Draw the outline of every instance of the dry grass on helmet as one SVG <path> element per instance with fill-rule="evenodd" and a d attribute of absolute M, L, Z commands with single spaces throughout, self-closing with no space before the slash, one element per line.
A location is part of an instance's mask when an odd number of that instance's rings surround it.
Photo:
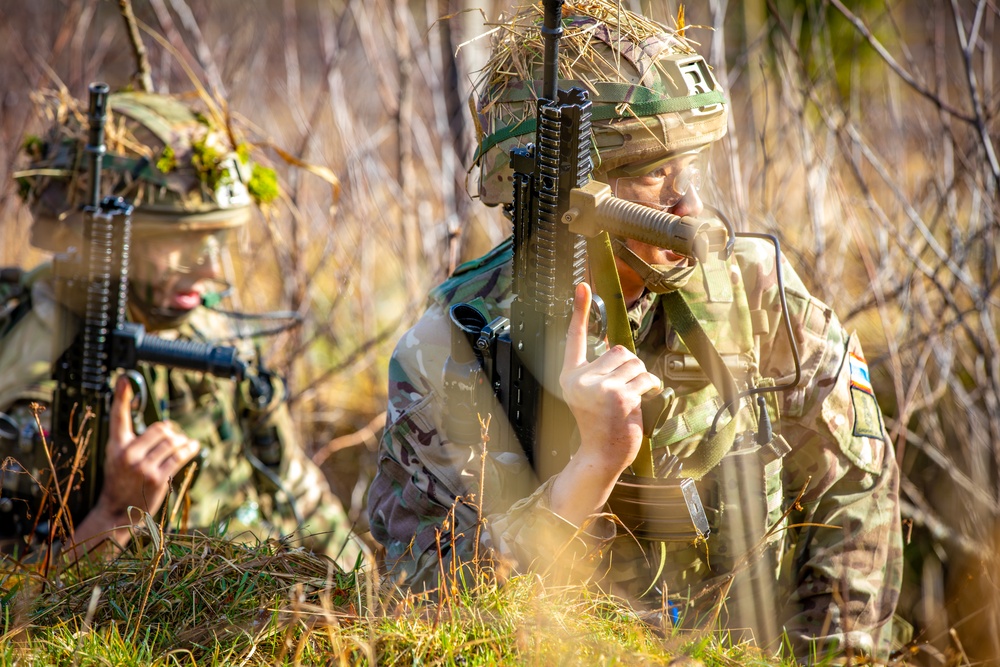
<path fill-rule="evenodd" d="M 41 137 L 30 135 L 25 139 L 23 150 L 33 162 L 42 159 L 43 141 L 87 144 L 89 137 L 89 127 L 87 101 L 75 98 L 65 87 L 51 88 L 32 91 L 31 98 L 41 124 L 47 136 Z M 107 124 L 105 130 L 105 144 L 109 153 L 128 152 L 152 159 L 152 151 L 132 136 L 123 122 Z M 21 171 L 17 176 L 62 176 L 67 174 L 46 173 L 46 168 Z"/>
<path fill-rule="evenodd" d="M 679 53 L 694 53 L 693 42 L 684 36 L 683 11 L 678 15 L 677 28 L 671 28 L 627 10 L 620 3 L 607 0 L 587 0 L 583 2 L 567 3 L 563 6 L 564 32 L 560 38 L 559 78 L 574 79 L 583 83 L 616 81 L 621 62 L 609 61 L 604 52 L 596 47 L 600 40 L 595 40 L 595 32 L 602 24 L 606 26 L 612 38 L 638 44 L 654 36 L 671 35 L 671 45 Z M 480 112 L 486 112 L 511 84 L 535 78 L 531 72 L 540 65 L 545 43 L 540 30 L 545 11 L 541 2 L 516 7 L 511 13 L 502 15 L 497 22 L 491 24 L 491 57 L 480 72 L 475 86 L 480 98 Z M 571 20 L 578 17 L 596 20 L 578 25 Z"/>

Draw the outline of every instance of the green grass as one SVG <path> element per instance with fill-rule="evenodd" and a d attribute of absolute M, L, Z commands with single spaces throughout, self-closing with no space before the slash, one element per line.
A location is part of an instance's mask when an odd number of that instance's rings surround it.
<path fill-rule="evenodd" d="M 635 665 L 666 664 L 676 657 L 689 655 L 711 665 L 781 665 L 746 645 L 729 646 L 721 633 L 659 632 L 642 621 L 632 609 L 614 599 L 579 588 L 552 588 L 533 576 L 517 577 L 502 585 L 483 583 L 433 603 L 381 587 L 371 570 L 343 573 L 325 558 L 271 544 L 246 546 L 207 536 L 170 536 L 158 547 L 152 539 L 108 563 L 87 563 L 44 577 L 27 566 L 4 562 L 0 650 L 1 664 L 76 665 L 452 665 L 458 667 L 497 665 Z"/>

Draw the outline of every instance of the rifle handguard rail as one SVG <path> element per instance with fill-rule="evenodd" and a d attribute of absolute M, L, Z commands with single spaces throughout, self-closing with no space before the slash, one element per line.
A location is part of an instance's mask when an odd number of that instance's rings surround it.
<path fill-rule="evenodd" d="M 138 362 L 143 362 L 208 373 L 217 377 L 226 377 L 242 381 L 247 374 L 247 363 L 238 358 L 237 349 L 233 347 L 207 344 L 196 341 L 180 340 L 166 340 L 153 335 L 147 335 L 143 326 L 135 323 L 127 323 L 124 327 L 113 332 L 115 366 L 122 368 L 135 368 Z"/>

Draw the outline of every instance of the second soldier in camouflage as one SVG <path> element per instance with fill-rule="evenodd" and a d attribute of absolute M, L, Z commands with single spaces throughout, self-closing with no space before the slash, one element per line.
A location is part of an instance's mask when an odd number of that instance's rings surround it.
<path fill-rule="evenodd" d="M 201 373 L 143 363 L 137 368 L 150 397 L 134 426 L 121 387 L 117 399 L 121 427 L 110 435 L 101 497 L 77 527 L 72 539 L 90 549 L 107 537 L 122 545 L 130 539 L 130 505 L 155 513 L 161 509 L 169 476 L 179 485 L 192 459 L 197 465 L 186 499 L 172 527 L 202 531 L 242 541 L 284 540 L 328 555 L 349 570 L 365 548 L 353 535 L 349 520 L 319 468 L 305 456 L 286 404 L 286 391 L 280 379 L 269 375 L 271 401 L 263 405 L 250 398 L 249 380 L 239 383 Z M 254 207 L 276 196 L 274 173 L 250 161 L 246 144 L 234 145 L 235 135 L 220 115 L 204 112 L 174 96 L 129 92 L 111 94 L 103 184 L 133 204 L 128 316 L 161 338 L 237 346 L 246 360 L 254 360 L 254 346 L 234 320 L 202 305 L 214 293 L 224 290 L 222 260 L 233 231 L 249 221 Z M 19 278 L 19 303 L 0 318 L 0 417 L 8 426 L 0 440 L 5 455 L 21 462 L 5 478 L 4 496 L 17 510 L 39 490 L 30 480 L 45 463 L 41 441 L 50 429 L 51 410 L 40 413 L 40 434 L 30 404 L 50 404 L 53 392 L 52 367 L 78 331 L 83 298 L 45 264 Z M 83 216 L 79 209 L 89 187 L 84 149 L 85 116 L 76 103 L 53 94 L 41 108 L 50 126 L 45 136 L 25 143 L 31 165 L 17 175 L 33 217 L 32 244 L 41 249 L 60 254 L 81 247 Z M 6 551 L 18 551 L 27 540 L 35 550 L 46 536 L 20 533 L 3 536 Z M 136 445 L 159 437 L 141 457 Z"/>

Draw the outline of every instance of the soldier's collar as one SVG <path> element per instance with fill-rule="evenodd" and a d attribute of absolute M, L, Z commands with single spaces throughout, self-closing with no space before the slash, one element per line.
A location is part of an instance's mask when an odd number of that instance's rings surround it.
<path fill-rule="evenodd" d="M 643 294 L 627 312 L 628 320 L 633 333 L 634 340 L 637 344 L 644 339 L 650 328 L 653 319 L 650 315 L 654 310 L 658 295 L 648 290 L 644 290 Z"/>

